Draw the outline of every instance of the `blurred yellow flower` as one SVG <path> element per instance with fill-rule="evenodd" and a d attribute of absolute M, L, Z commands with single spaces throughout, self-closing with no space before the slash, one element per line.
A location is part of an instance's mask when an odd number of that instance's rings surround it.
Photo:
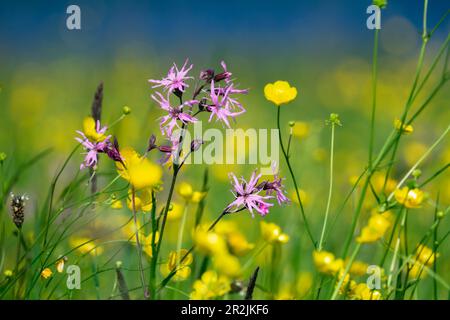
<path fill-rule="evenodd" d="M 404 187 L 401 189 L 396 189 L 394 195 L 397 202 L 403 205 L 407 208 L 420 208 L 422 203 L 424 199 L 424 193 L 419 189 L 418 188 L 410 189 L 408 187 Z"/>
<path fill-rule="evenodd" d="M 342 259 L 336 259 L 334 255 L 334 254 L 331 253 L 323 250 L 319 251 L 315 250 L 314 252 L 313 250 L 313 261 L 315 265 L 315 266 L 319 272 L 329 274 L 334 274 L 337 272 L 342 269 L 344 264 Z"/>
<path fill-rule="evenodd" d="M 249 243 L 243 234 L 239 232 L 236 231 L 231 233 L 226 237 L 231 253 L 232 253 L 237 256 L 242 256 L 246 254 L 254 248 L 256 246 L 252 243 Z"/>
<path fill-rule="evenodd" d="M 194 191 L 192 185 L 186 182 L 181 182 L 179 186 L 178 187 L 178 194 L 185 200 L 189 202 L 195 203 L 199 203 L 206 195 L 206 192 Z"/>
<path fill-rule="evenodd" d="M 186 200 L 190 199 L 193 193 L 193 189 L 192 185 L 186 182 L 181 182 L 178 186 L 177 190 L 179 195 L 185 199 Z"/>
<path fill-rule="evenodd" d="M 295 120 L 294 125 L 292 128 L 292 135 L 297 138 L 304 138 L 308 136 L 310 131 L 310 126 L 308 123 L 300 121 L 296 121 Z"/>
<path fill-rule="evenodd" d="M 412 167 L 428 149 L 427 145 L 424 144 L 420 142 L 414 141 L 411 142 L 406 144 L 403 151 L 403 155 L 405 159 L 407 166 Z"/>
<path fill-rule="evenodd" d="M 214 255 L 213 259 L 213 263 L 215 268 L 220 274 L 232 279 L 240 277 L 242 273 L 241 270 L 241 266 L 238 258 L 228 253 L 218 254 Z"/>
<path fill-rule="evenodd" d="M 260 223 L 260 227 L 262 236 L 265 241 L 271 244 L 280 243 L 284 244 L 288 242 L 290 237 L 286 234 L 284 234 L 279 226 L 273 223 L 269 223 L 262 221 Z"/>
<path fill-rule="evenodd" d="M 213 231 L 208 231 L 208 226 L 202 225 L 196 228 L 193 235 L 193 240 L 197 250 L 204 254 L 208 255 L 217 254 L 221 254 L 227 251 L 227 247 L 225 239 L 217 233 Z"/>
<path fill-rule="evenodd" d="M 287 81 L 277 81 L 274 83 L 270 83 L 265 86 L 264 90 L 265 98 L 273 103 L 278 106 L 288 103 L 292 101 L 296 98 L 297 94 L 297 90 L 295 87 L 291 87 Z"/>
<path fill-rule="evenodd" d="M 226 277 L 222 275 L 219 276 L 215 271 L 210 270 L 203 273 L 200 280 L 196 280 L 193 285 L 193 291 L 190 295 L 190 300 L 204 300 L 211 299 L 222 296 L 229 292 L 231 288 L 230 284 L 230 280 Z"/>
<path fill-rule="evenodd" d="M 72 248 L 76 249 L 82 254 L 91 254 L 92 256 L 101 255 L 103 252 L 103 248 L 99 246 L 96 246 L 96 245 L 92 239 L 85 237 L 74 237 L 70 238 L 69 243 Z"/>
<path fill-rule="evenodd" d="M 134 198 L 136 212 L 142 211 L 143 213 L 151 211 L 152 207 L 152 189 L 150 188 L 145 188 L 135 192 L 135 200 Z M 133 210 L 132 194 L 132 190 L 130 189 L 128 193 L 127 202 L 127 207 L 131 210 Z"/>
<path fill-rule="evenodd" d="M 305 190 L 299 188 L 298 190 L 299 192 L 301 202 L 302 200 L 302 205 L 304 206 L 308 205 L 310 200 L 308 195 Z M 294 188 L 290 193 L 290 199 L 295 203 L 299 206 L 299 202 L 297 198 L 297 195 Z"/>
<path fill-rule="evenodd" d="M 43 269 L 41 273 L 41 277 L 44 279 L 47 279 L 51 277 L 53 273 L 51 269 L 50 268 L 47 268 Z"/>
<path fill-rule="evenodd" d="M 191 268 L 188 266 L 193 262 L 193 257 L 191 253 L 188 254 L 185 259 L 181 263 L 181 259 L 187 254 L 188 250 L 182 248 L 178 254 L 176 251 L 171 251 L 169 254 L 168 262 L 161 265 L 160 269 L 161 273 L 164 277 L 168 276 L 170 273 L 176 271 L 172 279 L 175 281 L 183 281 L 187 279 L 191 273 Z"/>
<path fill-rule="evenodd" d="M 146 236 L 142 233 L 140 233 L 139 238 L 142 243 L 142 248 L 145 253 L 150 257 L 154 256 L 153 255 L 152 244 L 151 246 L 152 242 L 153 233 L 151 233 L 147 236 Z M 159 233 L 158 230 L 155 234 L 155 246 L 159 241 Z M 135 236 L 132 238 L 135 243 Z"/>
<path fill-rule="evenodd" d="M 114 198 L 115 199 L 112 199 L 110 207 L 113 209 L 122 209 L 123 207 L 122 201 Z"/>
<path fill-rule="evenodd" d="M 172 202 L 169 208 L 169 210 L 167 214 L 167 220 L 170 221 L 178 220 L 183 215 L 184 207 L 178 203 Z"/>
<path fill-rule="evenodd" d="M 355 239 L 359 243 L 370 243 L 375 242 L 382 238 L 390 226 L 392 221 L 390 221 L 391 215 L 389 211 L 382 213 L 372 213 L 367 225 L 361 229 L 361 234 Z"/>
<path fill-rule="evenodd" d="M 98 133 L 96 121 L 91 117 L 86 117 L 83 121 L 83 131 L 85 135 L 90 141 L 95 142 L 100 142 L 106 139 L 106 135 L 102 133 Z"/>
<path fill-rule="evenodd" d="M 313 283 L 313 276 L 311 272 L 308 272 L 304 271 L 299 273 L 296 284 L 296 288 L 297 294 L 299 298 L 304 298 L 310 291 L 312 287 Z"/>
<path fill-rule="evenodd" d="M 350 293 L 350 297 L 353 299 L 358 300 L 380 300 L 381 298 L 381 294 L 380 292 L 376 290 L 372 290 L 368 287 L 366 283 L 358 283 L 360 284 L 355 284 L 352 289 L 351 287 Z"/>
<path fill-rule="evenodd" d="M 239 231 L 237 224 L 233 221 L 223 221 L 215 227 L 214 231 L 219 235 L 223 236 L 231 253 L 237 256 L 242 256 L 246 254 L 254 248 L 254 244 L 248 242 L 244 235 Z"/>
<path fill-rule="evenodd" d="M 389 178 L 385 181 L 385 174 L 384 174 L 380 172 L 376 172 L 372 177 L 371 181 L 374 189 L 377 193 L 381 193 L 383 191 L 383 187 L 386 194 L 389 194 L 394 191 L 398 183 L 396 180 Z"/>
<path fill-rule="evenodd" d="M 421 263 L 427 266 L 429 266 L 433 265 L 436 258 L 439 257 L 439 254 L 434 253 L 432 249 L 422 244 L 417 247 L 416 251 L 416 255 L 415 259 Z"/>
<path fill-rule="evenodd" d="M 350 273 L 351 274 L 355 276 L 363 276 L 367 274 L 367 272 L 368 264 L 364 262 L 360 261 L 354 261 L 351 266 L 349 271 Z"/>
<path fill-rule="evenodd" d="M 402 134 L 410 134 L 413 132 L 413 128 L 412 125 L 403 124 L 400 119 L 395 119 L 394 124 L 395 129 L 399 131 L 401 131 Z"/>
<path fill-rule="evenodd" d="M 277 294 L 275 294 L 274 299 L 277 300 L 293 300 L 295 299 L 295 295 L 293 291 L 292 286 L 289 284 L 283 284 Z"/>
<path fill-rule="evenodd" d="M 121 155 L 123 159 L 125 166 L 120 162 L 116 162 L 117 169 L 122 178 L 130 182 L 133 187 L 137 190 L 156 186 L 160 182 L 162 175 L 162 171 L 161 167 L 153 163 L 145 157 L 141 157 L 134 149 L 128 147 L 121 150 Z"/>

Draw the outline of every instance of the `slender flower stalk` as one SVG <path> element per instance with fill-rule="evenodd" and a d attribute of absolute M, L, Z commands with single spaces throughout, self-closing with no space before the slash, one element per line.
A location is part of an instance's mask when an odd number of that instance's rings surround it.
<path fill-rule="evenodd" d="M 183 241 L 183 237 L 186 221 L 188 209 L 188 201 L 186 201 L 183 210 L 183 212 L 181 220 L 179 227 L 178 234 L 177 243 L 177 247 L 176 253 L 177 251 L 177 257 L 180 258 L 181 254 L 182 245 Z"/>
<path fill-rule="evenodd" d="M 339 275 L 340 279 L 335 288 L 331 297 L 331 300 L 336 300 L 336 299 L 343 284 L 344 280 L 345 280 L 354 261 L 361 247 L 361 243 L 357 243 L 353 252 L 350 257 L 350 259 L 346 262 L 346 266 L 343 273 Z"/>
<path fill-rule="evenodd" d="M 371 123 L 370 135 L 369 146 L 369 168 L 373 167 L 372 166 L 373 149 L 375 133 L 375 121 L 377 97 L 377 71 L 378 51 L 379 33 L 379 29 L 375 29 L 374 40 L 373 54 L 372 71 L 372 100 Z"/>
<path fill-rule="evenodd" d="M 290 173 L 291 177 L 293 181 L 296 195 L 300 208 L 301 214 L 304 222 L 305 228 L 312 243 L 315 248 L 316 246 L 316 241 L 315 241 L 309 226 L 308 220 L 307 220 L 302 201 L 299 192 L 299 190 L 297 182 L 291 166 L 289 158 L 284 146 L 282 137 L 281 133 L 280 118 L 281 107 L 277 105 L 277 126 L 279 133 L 279 141 L 282 152 Z"/>
<path fill-rule="evenodd" d="M 450 130 L 450 124 L 446 129 L 441 135 L 433 144 L 416 162 L 404 176 L 399 182 L 396 187 L 396 189 L 399 189 L 406 181 L 409 177 L 418 167 L 431 153 L 442 140 L 443 140 Z M 396 192 L 394 190 L 388 197 L 388 201 L 390 201 Z"/>
<path fill-rule="evenodd" d="M 137 221 L 136 203 L 135 199 L 136 195 L 134 187 L 132 187 L 132 207 L 134 224 L 135 232 L 136 246 L 138 254 L 138 263 L 141 282 L 143 289 L 144 294 L 144 298 L 147 299 L 149 296 L 148 288 L 147 288 L 144 275 L 142 261 L 142 250 L 139 238 L 139 227 Z"/>
<path fill-rule="evenodd" d="M 330 156 L 330 172 L 329 189 L 327 202 L 325 216 L 321 234 L 319 242 L 318 247 L 317 246 L 318 251 L 322 250 L 325 233 L 330 209 L 333 189 L 333 177 L 334 155 L 334 148 L 335 130 L 335 126 L 340 124 L 339 120 L 336 115 L 332 114 L 329 121 L 331 125 L 331 133 Z"/>

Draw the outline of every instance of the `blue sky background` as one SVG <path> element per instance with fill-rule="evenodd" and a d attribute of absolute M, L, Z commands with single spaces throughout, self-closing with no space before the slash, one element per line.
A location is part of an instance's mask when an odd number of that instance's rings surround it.
<path fill-rule="evenodd" d="M 155 54 L 167 56 L 181 50 L 187 55 L 226 51 L 244 55 L 268 55 L 296 50 L 296 54 L 347 53 L 343 51 L 363 50 L 372 44 L 371 32 L 365 27 L 367 15 L 365 11 L 371 0 L 315 1 L 258 1 L 254 0 L 204 1 L 144 1 L 140 0 L 122 1 L 115 0 L 91 1 L 82 0 L 72 1 L 44 1 L 1 1 L 0 10 L 0 55 L 9 59 L 24 57 L 37 60 L 63 55 L 108 55 L 118 48 L 135 47 L 150 47 Z M 382 23 L 394 16 L 402 16 L 420 30 L 423 1 L 389 1 L 387 10 L 383 10 Z M 69 4 L 80 5 L 82 13 L 82 31 L 69 31 L 65 29 L 66 9 Z M 429 26 L 434 25 L 449 7 L 449 2 L 444 0 L 430 0 L 429 5 Z M 449 28 L 448 22 L 437 36 L 444 36 Z"/>

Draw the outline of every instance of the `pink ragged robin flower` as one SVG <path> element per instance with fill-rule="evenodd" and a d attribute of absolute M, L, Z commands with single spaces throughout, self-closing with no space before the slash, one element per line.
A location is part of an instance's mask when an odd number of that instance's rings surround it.
<path fill-rule="evenodd" d="M 187 58 L 181 70 L 179 70 L 175 62 L 171 68 L 170 68 L 168 73 L 166 77 L 160 80 L 156 80 L 152 79 L 148 80 L 149 82 L 154 84 L 151 88 L 163 87 L 165 91 L 173 92 L 175 91 L 184 92 L 185 88 L 189 87 L 185 80 L 191 79 L 193 77 L 187 76 L 188 72 L 193 68 L 193 65 L 188 66 L 188 60 Z"/>
<path fill-rule="evenodd" d="M 230 123 L 229 118 L 233 119 L 238 116 L 246 112 L 246 111 L 238 101 L 230 96 L 234 87 L 231 85 L 225 88 L 215 87 L 214 81 L 211 81 L 210 98 L 210 102 L 207 107 L 207 111 L 211 112 L 209 120 L 210 122 L 215 117 L 216 119 L 221 121 L 230 129 Z"/>
<path fill-rule="evenodd" d="M 261 174 L 256 175 L 256 171 L 254 171 L 248 183 L 244 178 L 239 179 L 232 173 L 230 173 L 230 177 L 232 180 L 233 189 L 232 192 L 236 199 L 228 205 L 225 210 L 226 212 L 231 213 L 239 211 L 245 208 L 249 210 L 254 218 L 254 214 L 253 210 L 256 210 L 261 216 L 265 216 L 269 212 L 269 208 L 274 205 L 265 201 L 274 197 L 266 194 L 265 196 L 258 194 L 263 190 L 259 186 L 259 181 Z"/>
<path fill-rule="evenodd" d="M 151 96 L 160 106 L 164 110 L 168 112 L 168 114 L 162 117 L 160 123 L 160 128 L 163 135 L 171 136 L 174 128 L 176 127 L 180 128 L 178 120 L 185 124 L 190 123 L 196 122 L 198 120 L 183 110 L 187 106 L 190 110 L 194 104 L 199 102 L 195 100 L 189 100 L 178 106 L 174 107 L 171 106 L 168 98 L 166 98 L 160 93 L 156 91 L 156 94 Z"/>

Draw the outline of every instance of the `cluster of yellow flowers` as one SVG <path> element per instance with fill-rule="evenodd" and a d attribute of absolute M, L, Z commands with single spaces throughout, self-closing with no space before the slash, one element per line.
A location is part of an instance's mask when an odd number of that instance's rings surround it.
<path fill-rule="evenodd" d="M 426 276 L 427 273 L 425 267 L 431 267 L 434 263 L 436 258 L 438 258 L 439 254 L 434 252 L 431 248 L 421 244 L 417 247 L 413 264 L 410 268 L 409 273 L 409 277 L 414 279 Z"/>
<path fill-rule="evenodd" d="M 216 270 L 222 275 L 224 275 L 232 279 L 238 278 L 241 274 L 242 270 L 238 257 L 246 254 L 254 248 L 254 244 L 248 242 L 244 235 L 238 230 L 237 225 L 233 222 L 223 221 L 216 226 L 216 228 L 212 231 L 208 231 L 208 224 L 203 224 L 197 227 L 193 235 L 193 239 L 197 250 L 212 257 L 213 263 Z"/>
<path fill-rule="evenodd" d="M 417 188 L 410 189 L 409 187 L 404 187 L 401 189 L 397 189 L 394 194 L 395 198 L 398 203 L 403 205 L 407 208 L 420 208 L 422 203 L 424 199 L 424 192 Z"/>
<path fill-rule="evenodd" d="M 377 241 L 382 238 L 388 229 L 391 225 L 392 215 L 389 211 L 383 212 L 385 213 L 372 212 L 371 217 L 370 217 L 366 226 L 362 228 L 361 233 L 355 240 L 359 243 L 372 243 Z"/>
<path fill-rule="evenodd" d="M 191 275 L 191 270 L 190 266 L 193 262 L 193 258 L 192 254 L 185 249 L 181 249 L 180 252 L 172 251 L 170 252 L 169 257 L 167 263 L 162 264 L 160 268 L 161 273 L 164 277 L 168 276 L 171 272 L 175 272 L 172 281 L 182 281 L 187 279 Z M 185 260 L 182 258 L 186 256 Z"/>
<path fill-rule="evenodd" d="M 377 300 L 381 298 L 381 293 L 376 290 L 372 290 L 364 283 L 359 284 L 350 278 L 350 275 L 357 276 L 362 276 L 366 274 L 368 266 L 367 263 L 360 261 L 354 261 L 350 267 L 349 274 L 344 275 L 346 263 L 343 259 L 338 258 L 337 259 L 333 253 L 325 251 L 316 251 L 313 252 L 313 259 L 315 266 L 319 272 L 333 276 L 337 275 L 338 279 L 342 279 L 344 277 L 340 290 L 340 294 L 348 294 L 351 299 L 366 300 Z"/>
<path fill-rule="evenodd" d="M 267 222 L 261 221 L 260 226 L 262 237 L 266 242 L 270 244 L 274 244 L 278 243 L 283 244 L 287 243 L 289 240 L 289 236 L 286 234 L 282 232 L 281 228 L 277 225 L 273 223 L 269 223 Z"/>
<path fill-rule="evenodd" d="M 140 156 L 135 150 L 127 146 L 120 151 L 123 162 L 116 162 L 117 169 L 122 178 L 129 182 L 135 190 L 141 190 L 147 188 L 154 187 L 159 184 L 162 176 L 162 171 L 161 167 L 151 162 L 148 158 Z"/>
<path fill-rule="evenodd" d="M 223 275 L 219 275 L 216 271 L 210 270 L 202 274 L 201 279 L 195 281 L 193 285 L 193 291 L 190 295 L 190 299 L 195 300 L 204 300 L 211 299 L 222 296 L 229 292 L 231 288 L 231 284 L 230 279 Z"/>

